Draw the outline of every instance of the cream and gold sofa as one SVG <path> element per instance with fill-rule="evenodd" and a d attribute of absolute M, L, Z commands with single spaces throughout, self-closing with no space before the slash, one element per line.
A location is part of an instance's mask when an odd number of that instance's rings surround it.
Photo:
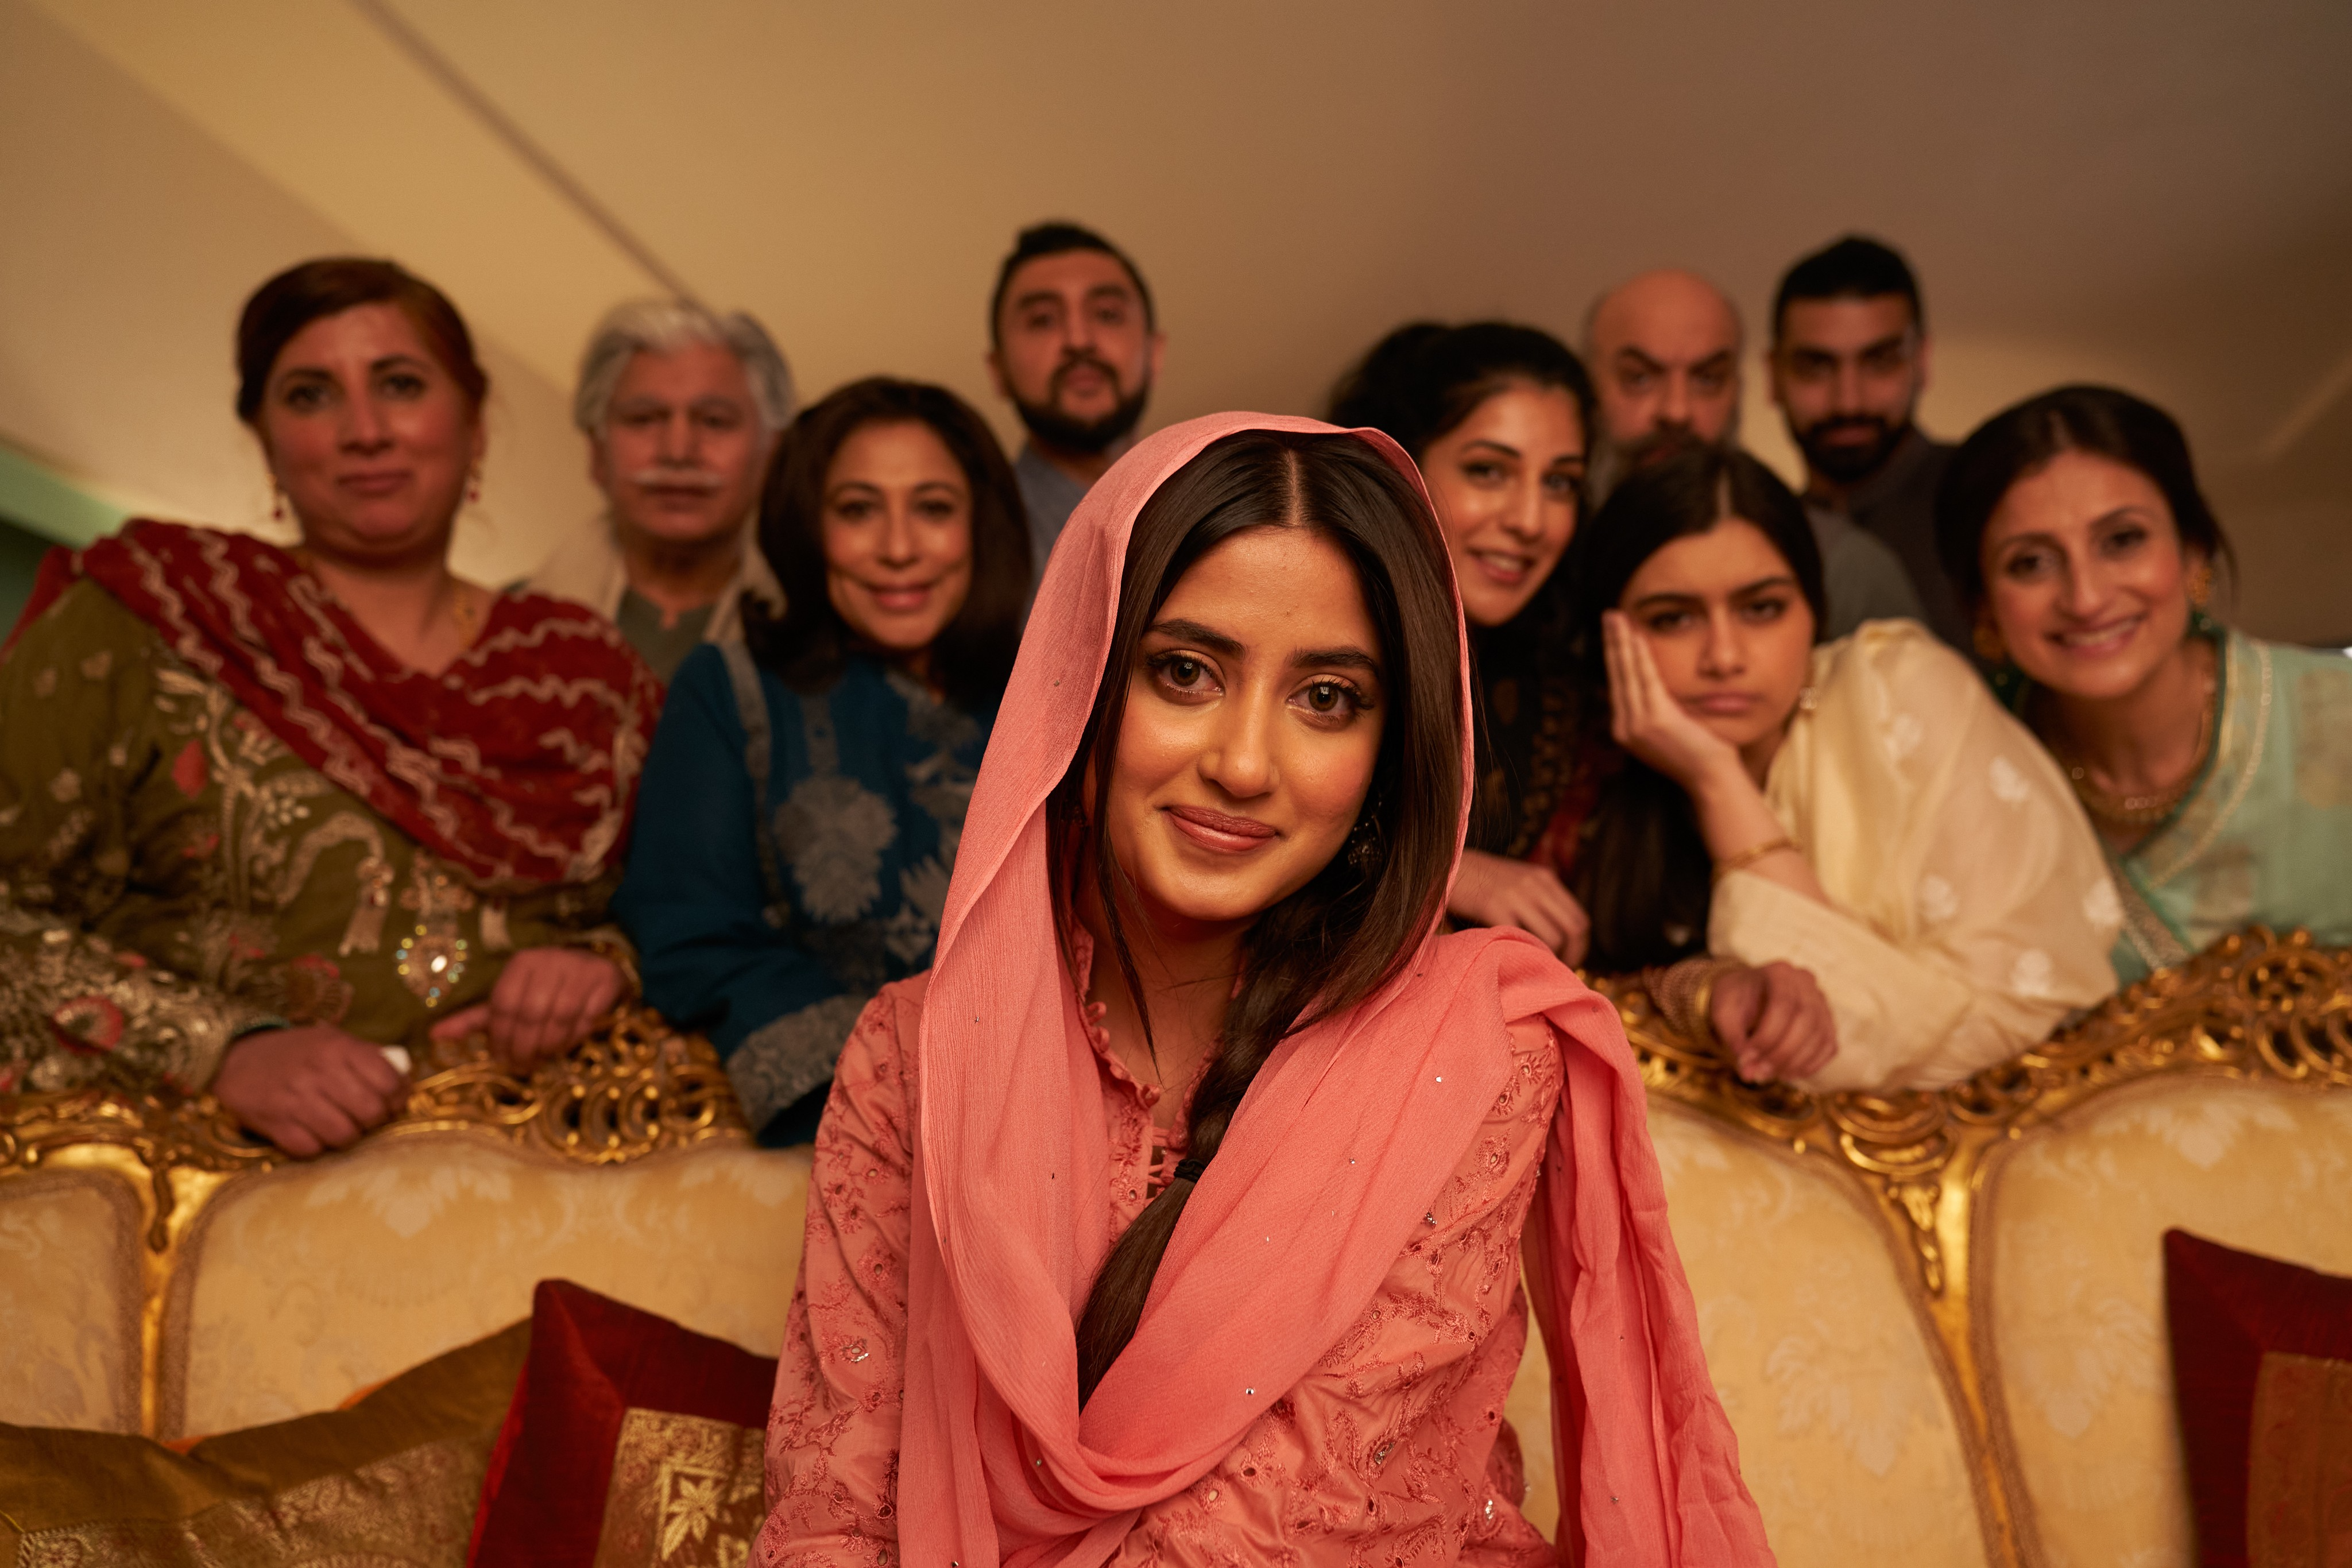
<path fill-rule="evenodd" d="M 801 1245 L 808 1154 L 756 1148 L 709 1046 L 667 1031 L 653 1013 L 633 1012 L 570 1057 L 522 1083 L 483 1063 L 453 1066 L 419 1078 L 404 1115 L 346 1153 L 301 1163 L 244 1137 L 208 1099 L 173 1104 L 98 1092 L 20 1097 L 0 1120 L 0 1422 L 145 1433 L 166 1440 L 223 1432 L 327 1408 L 427 1358 L 530 1316 L 535 1282 L 563 1277 L 770 1355 L 780 1343 Z"/>
<path fill-rule="evenodd" d="M 2163 1315 L 2159 1236 L 2169 1226 L 2335 1272 L 2352 1271 L 2352 956 L 2254 930 L 2140 986 L 2038 1050 L 1938 1094 L 1814 1097 L 1738 1083 L 1707 1051 L 1669 1032 L 1637 989 L 1612 989 L 1651 1086 L 1652 1125 L 1710 1361 L 1780 1563 L 1791 1568 L 1855 1564 L 2169 1568 L 2193 1560 Z M 326 1408 L 413 1364 L 526 1315 L 536 1280 L 563 1276 L 766 1354 L 777 1347 L 798 1254 L 806 1155 L 752 1147 L 709 1049 L 638 1015 L 525 1085 L 473 1064 L 422 1077 L 401 1120 L 342 1155 L 290 1163 L 241 1137 L 204 1101 L 178 1107 L 100 1094 L 22 1098 L 0 1118 L 0 1420 L 187 1437 Z M 1532 1346 L 1511 1402 L 1533 1480 L 1530 1516 L 1554 1521 L 1541 1350 Z"/>

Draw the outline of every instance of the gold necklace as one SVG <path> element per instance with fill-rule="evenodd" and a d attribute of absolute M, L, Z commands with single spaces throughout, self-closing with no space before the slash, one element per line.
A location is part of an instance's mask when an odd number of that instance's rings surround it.
<path fill-rule="evenodd" d="M 467 584 L 452 578 L 453 596 L 450 613 L 463 641 L 471 643 L 481 612 Z"/>
<path fill-rule="evenodd" d="M 449 579 L 448 613 L 463 642 L 468 643 L 473 641 L 481 615 L 481 606 L 477 601 L 470 586 L 452 574 Z M 315 559 L 308 547 L 297 546 L 289 551 L 304 571 L 316 576 Z"/>
<path fill-rule="evenodd" d="M 2217 710 L 2218 681 L 2216 674 L 2207 674 L 2198 741 L 2190 764 L 2178 781 L 2156 791 L 2137 795 L 2104 790 L 2091 781 L 2086 767 L 2078 760 L 2068 758 L 2067 770 L 2070 781 L 2087 811 L 2095 819 L 2115 828 L 2148 830 L 2171 818 L 2202 775 L 2210 754 Z"/>

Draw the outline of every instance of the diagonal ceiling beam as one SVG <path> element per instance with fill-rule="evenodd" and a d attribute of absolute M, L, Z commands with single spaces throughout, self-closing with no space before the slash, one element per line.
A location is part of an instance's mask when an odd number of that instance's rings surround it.
<path fill-rule="evenodd" d="M 642 240 L 423 35 L 409 25 L 385 0 L 350 0 L 351 4 L 387 38 L 562 197 L 677 298 L 694 300 L 696 293 Z"/>

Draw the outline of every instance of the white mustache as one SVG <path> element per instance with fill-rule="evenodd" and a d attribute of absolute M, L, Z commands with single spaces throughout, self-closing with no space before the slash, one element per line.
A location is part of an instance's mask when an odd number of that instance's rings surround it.
<path fill-rule="evenodd" d="M 630 484 L 643 487 L 668 489 L 689 489 L 715 493 L 723 488 L 726 483 L 724 476 L 707 469 L 664 466 L 655 466 L 632 472 L 625 476 Z"/>

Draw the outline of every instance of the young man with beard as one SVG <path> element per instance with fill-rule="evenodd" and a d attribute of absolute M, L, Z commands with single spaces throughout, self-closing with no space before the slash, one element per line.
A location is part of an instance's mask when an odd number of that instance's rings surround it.
<path fill-rule="evenodd" d="M 1927 438 L 1913 422 L 1929 370 L 1929 348 L 1916 277 L 1900 253 L 1876 241 L 1851 235 L 1800 260 L 1782 278 L 1774 301 L 1774 345 L 1769 358 L 1772 394 L 1807 462 L 1806 504 L 1816 518 L 1841 518 L 1888 545 L 1901 560 L 1924 607 L 1924 619 L 1942 640 L 1966 653 L 1970 648 L 1970 624 L 1939 562 L 1933 519 L 1935 489 L 1954 448 Z"/>
<path fill-rule="evenodd" d="M 1587 484 L 1593 513 L 1624 476 L 1692 445 L 1735 446 L 1740 413 L 1743 331 L 1738 315 L 1727 298 L 1711 282 L 1685 270 L 1664 269 L 1642 274 L 1601 296 L 1586 317 L 1586 361 L 1594 379 L 1599 414 L 1594 460 Z M 1885 545 L 1834 510 L 1815 509 L 1811 517 L 1822 561 L 1828 612 L 1822 630 L 1825 638 L 1841 638 L 1864 621 L 1920 616 L 1920 606 L 1902 563 Z"/>
<path fill-rule="evenodd" d="M 1014 465 L 1031 528 L 1034 567 L 1041 579 L 1054 543 L 1076 502 L 1132 442 L 1165 350 L 1149 289 L 1129 256 L 1098 235 L 1075 224 L 1052 220 L 1024 229 L 1001 267 L 992 299 L 989 371 L 999 392 L 1013 403 L 1029 435 Z"/>
<path fill-rule="evenodd" d="M 604 614 L 665 683 L 698 643 L 740 641 L 742 595 L 755 593 L 780 613 L 782 595 L 752 534 L 766 465 L 794 410 L 790 371 L 763 328 L 746 313 L 719 316 L 685 300 L 645 299 L 618 305 L 597 325 L 583 357 L 574 401 L 574 423 L 590 442 L 590 475 L 607 500 L 604 519 L 568 540 L 529 581 L 532 590 L 581 602 Z"/>

